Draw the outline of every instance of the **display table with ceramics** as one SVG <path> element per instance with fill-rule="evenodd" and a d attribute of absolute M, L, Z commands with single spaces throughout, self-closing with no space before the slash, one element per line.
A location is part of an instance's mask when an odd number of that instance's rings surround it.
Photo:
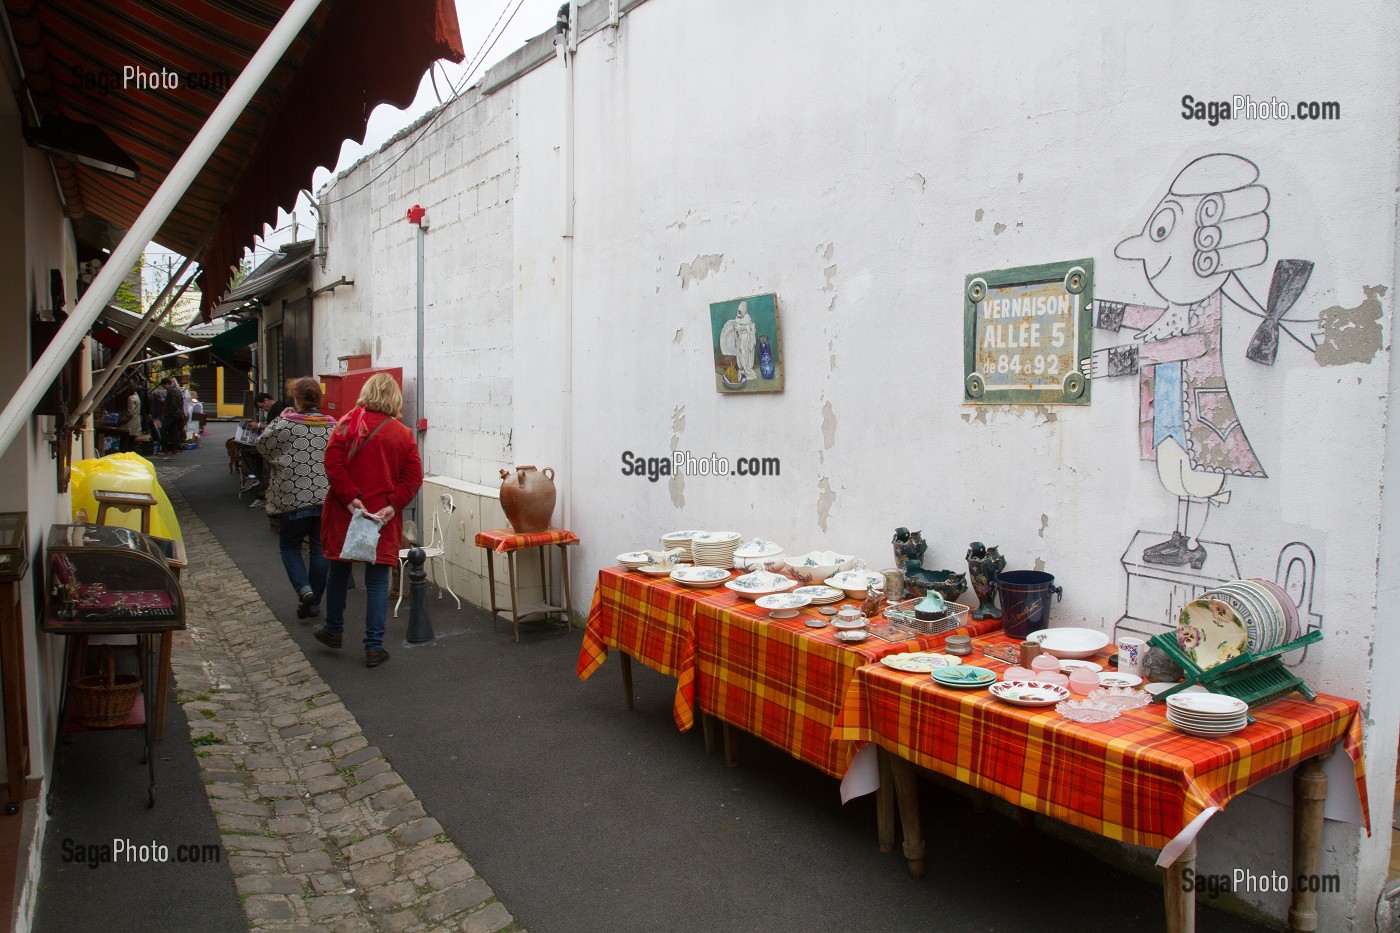
<path fill-rule="evenodd" d="M 1196 835 L 1203 823 L 1246 789 L 1296 766 L 1293 877 L 1318 874 L 1326 777 L 1321 764 L 1339 745 L 1352 760 L 1363 819 L 1369 828 L 1360 714 L 1356 701 L 1319 694 L 1314 702 L 1296 694 L 1275 699 L 1252 710 L 1255 722 L 1223 737 L 1188 734 L 1168 719 L 1168 707 L 1157 702 L 1123 710 L 1111 721 L 1085 725 L 1062 717 L 1053 705 L 1032 707 L 1003 702 L 986 689 L 964 689 L 938 684 L 928 675 L 873 663 L 854 672 L 830 736 L 835 743 L 873 743 L 889 757 L 882 765 L 892 771 L 910 872 L 922 877 L 924 850 L 914 765 L 942 774 L 1019 806 L 1118 841 L 1160 849 L 1169 931 L 1194 930 L 1194 896 L 1182 883 L 1185 871 L 1194 868 Z M 1290 917 L 1295 930 L 1315 930 L 1315 897 L 1300 887 L 1294 890 Z M 974 650 L 962 663 L 1000 673 L 1009 666 Z M 1009 641 L 999 634 L 975 639 L 975 647 Z M 1106 662 L 1111 651 L 1107 648 L 1091 660 Z"/>
<path fill-rule="evenodd" d="M 486 550 L 486 558 L 493 624 L 499 615 L 505 616 L 505 608 L 497 605 L 494 570 L 494 555 L 503 554 L 507 556 L 508 578 L 511 602 L 509 619 L 512 623 L 515 641 L 519 642 L 519 630 L 522 619 L 532 615 L 561 615 L 565 628 L 571 624 L 572 606 L 570 583 L 568 546 L 578 544 L 580 540 L 577 535 L 567 529 L 549 528 L 541 531 L 522 533 L 507 528 L 478 532 L 474 539 L 475 545 Z M 518 598 L 516 564 L 516 552 L 532 548 L 539 549 L 540 572 L 544 598 L 542 603 L 521 606 Z M 561 571 L 564 601 L 562 606 L 553 602 L 550 569 L 546 559 L 546 552 L 551 546 L 558 547 L 562 566 Z"/>

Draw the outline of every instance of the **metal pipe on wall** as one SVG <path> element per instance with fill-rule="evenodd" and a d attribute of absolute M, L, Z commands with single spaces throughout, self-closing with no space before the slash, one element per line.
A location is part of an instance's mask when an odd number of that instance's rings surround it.
<path fill-rule="evenodd" d="M 576 0 L 569 0 L 566 41 L 559 45 L 559 58 L 562 66 L 564 86 L 564 121 L 561 154 L 563 201 L 561 260 L 561 288 L 563 323 L 564 355 L 563 393 L 564 397 L 564 439 L 563 526 L 570 529 L 573 525 L 572 508 L 574 476 L 573 465 L 573 290 L 575 178 L 574 167 L 574 72 L 578 35 L 578 10 Z"/>
<path fill-rule="evenodd" d="M 294 0 L 273 29 L 129 229 L 71 315 L 63 325 L 0 413 L 0 452 L 7 451 L 29 420 L 37 404 L 96 320 L 146 246 L 151 241 L 243 110 L 320 4 L 322 0 Z"/>

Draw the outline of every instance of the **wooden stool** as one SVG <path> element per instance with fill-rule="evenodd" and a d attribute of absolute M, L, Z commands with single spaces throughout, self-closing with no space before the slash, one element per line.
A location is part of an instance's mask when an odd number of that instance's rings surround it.
<path fill-rule="evenodd" d="M 133 509 L 139 509 L 141 513 L 141 532 L 147 535 L 151 534 L 151 510 L 157 503 L 156 497 L 148 493 L 107 490 L 95 490 L 94 496 L 99 505 L 95 524 L 105 525 L 108 510 L 114 508 L 123 513 L 129 512 Z"/>
<path fill-rule="evenodd" d="M 536 615 L 548 616 L 558 613 L 566 629 L 571 626 L 572 608 L 568 554 L 568 546 L 579 543 L 579 539 L 573 532 L 553 527 L 541 532 L 521 533 L 507 528 L 478 532 L 474 538 L 475 545 L 484 549 L 487 566 L 493 628 L 498 617 L 503 615 L 511 621 L 515 641 L 519 642 L 519 626 L 524 617 Z M 518 598 L 515 551 L 538 547 L 540 555 L 540 571 L 544 601 L 521 606 Z M 508 579 L 511 599 L 509 616 L 504 606 L 497 605 L 493 554 L 503 554 L 507 556 Z M 558 546 L 562 560 L 563 606 L 555 604 L 552 599 L 552 575 L 546 563 L 545 553 L 549 546 Z"/>

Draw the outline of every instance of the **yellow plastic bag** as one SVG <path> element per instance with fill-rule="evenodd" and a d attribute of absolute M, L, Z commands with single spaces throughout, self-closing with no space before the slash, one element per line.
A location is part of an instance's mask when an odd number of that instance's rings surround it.
<path fill-rule="evenodd" d="M 100 458 L 86 459 L 72 464 L 70 476 L 71 506 L 75 522 L 80 510 L 85 510 L 89 521 L 96 523 L 99 505 L 94 497 L 97 490 L 147 493 L 155 496 L 157 503 L 151 514 L 151 534 L 158 537 L 182 540 L 180 528 L 171 503 L 158 482 L 154 465 L 136 453 L 119 453 Z M 140 531 L 140 511 L 135 509 L 124 512 L 110 506 L 104 524 Z"/>

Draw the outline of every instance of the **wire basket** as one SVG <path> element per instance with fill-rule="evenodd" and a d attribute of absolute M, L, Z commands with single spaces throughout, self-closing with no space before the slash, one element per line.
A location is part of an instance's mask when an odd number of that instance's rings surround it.
<path fill-rule="evenodd" d="M 116 674 L 111 647 L 103 644 L 99 648 L 98 674 L 78 678 L 72 682 L 70 701 L 75 719 L 84 726 L 102 728 L 122 725 L 130 718 L 134 704 L 142 686 L 141 677 L 133 674 Z"/>
<path fill-rule="evenodd" d="M 895 627 L 917 635 L 937 635 L 946 633 L 966 625 L 971 611 L 971 607 L 956 603 L 948 603 L 949 611 L 931 620 L 918 619 L 914 611 L 914 606 L 921 601 L 922 597 L 916 597 L 889 605 L 884 611 L 884 617 Z"/>

